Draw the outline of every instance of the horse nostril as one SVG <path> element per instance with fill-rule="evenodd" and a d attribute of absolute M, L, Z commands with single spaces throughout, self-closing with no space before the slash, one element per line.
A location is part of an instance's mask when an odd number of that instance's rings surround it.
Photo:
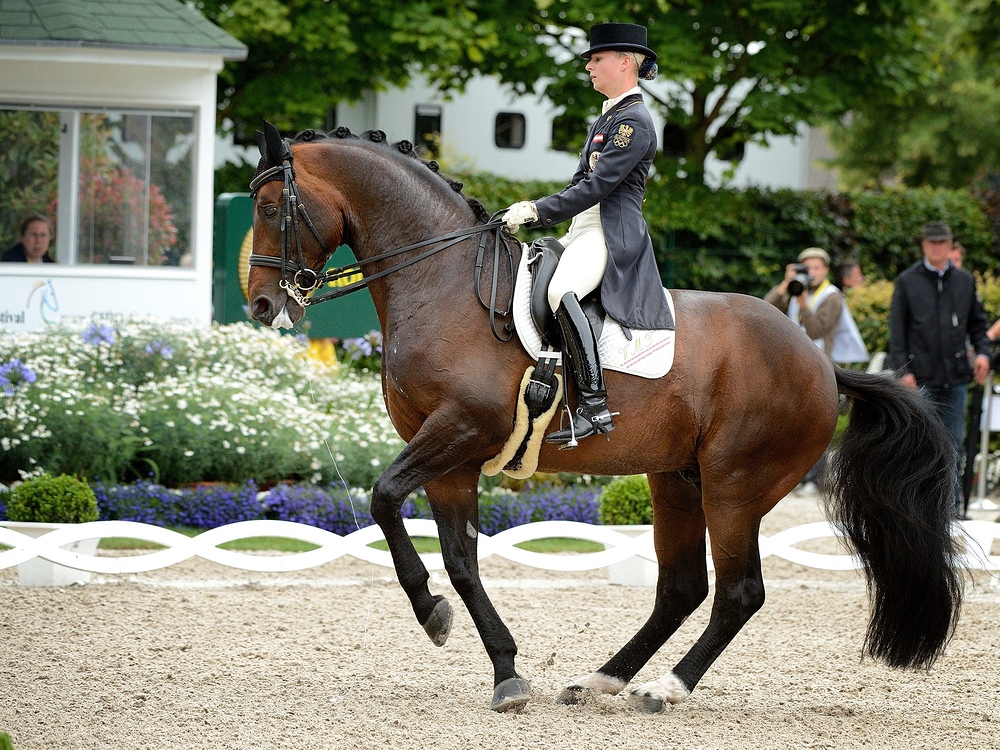
<path fill-rule="evenodd" d="M 256 298 L 254 302 L 253 311 L 254 319 L 261 320 L 271 312 L 271 302 L 263 295 Z"/>

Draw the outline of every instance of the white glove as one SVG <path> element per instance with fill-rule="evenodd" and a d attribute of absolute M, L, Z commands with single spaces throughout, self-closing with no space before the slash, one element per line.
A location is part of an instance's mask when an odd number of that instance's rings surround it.
<path fill-rule="evenodd" d="M 533 203 L 529 201 L 520 201 L 510 206 L 505 213 L 504 218 L 507 230 L 512 233 L 517 232 L 521 225 L 538 220 L 538 213 Z"/>

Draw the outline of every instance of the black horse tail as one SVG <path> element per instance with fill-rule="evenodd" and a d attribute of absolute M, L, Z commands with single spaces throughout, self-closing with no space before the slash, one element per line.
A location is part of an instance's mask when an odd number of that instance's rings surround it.
<path fill-rule="evenodd" d="M 892 667 L 929 668 L 946 647 L 956 628 L 963 598 L 963 580 L 952 530 L 957 486 L 957 457 L 953 439 L 921 394 L 889 377 L 835 368 L 839 392 L 852 397 L 849 424 L 832 458 L 827 513 L 840 528 L 864 566 L 871 608 L 864 652 Z"/>

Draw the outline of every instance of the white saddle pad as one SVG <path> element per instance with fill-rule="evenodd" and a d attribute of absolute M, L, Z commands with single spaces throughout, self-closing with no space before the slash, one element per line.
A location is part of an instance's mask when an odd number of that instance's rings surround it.
<path fill-rule="evenodd" d="M 631 340 L 627 338 L 620 324 L 606 317 L 598 347 L 602 367 L 608 369 L 652 379 L 661 377 L 668 372 L 673 362 L 675 331 L 653 330 L 631 330 Z M 522 256 L 516 279 L 513 307 L 514 324 L 522 344 L 531 357 L 538 358 L 542 348 L 541 336 L 531 319 L 530 310 L 530 271 L 527 264 L 528 249 L 523 246 Z M 664 294 L 676 322 L 671 294 L 664 288 Z"/>

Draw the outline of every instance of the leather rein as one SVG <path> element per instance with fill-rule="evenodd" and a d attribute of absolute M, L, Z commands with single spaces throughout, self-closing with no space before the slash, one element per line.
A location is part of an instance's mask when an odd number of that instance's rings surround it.
<path fill-rule="evenodd" d="M 316 228 L 299 196 L 292 163 L 293 159 L 288 140 L 283 140 L 282 163 L 260 172 L 249 184 L 252 199 L 261 185 L 273 181 L 283 181 L 280 233 L 281 256 L 273 256 L 251 253 L 248 265 L 278 268 L 281 274 L 279 285 L 303 309 L 311 305 L 345 296 L 368 286 L 370 282 L 419 262 L 472 236 L 480 235 L 474 282 L 477 299 L 491 313 L 490 324 L 493 335 L 501 342 L 509 342 L 514 332 L 512 319 L 503 325 L 506 338 L 498 332 L 496 318 L 510 318 L 513 301 L 514 272 L 513 255 L 501 229 L 506 224 L 495 215 L 486 224 L 455 230 L 446 234 L 387 251 L 367 259 L 319 273 L 311 269 L 306 263 L 302 243 L 301 221 L 305 224 L 328 257 L 333 254 Z M 422 248 L 430 248 L 419 254 L 364 278 L 320 294 L 312 294 L 319 286 L 357 275 L 367 265 L 389 259 Z M 496 308 L 499 278 L 500 247 L 506 250 L 510 272 L 511 298 L 505 310 Z M 488 237 L 491 232 L 494 238 L 493 272 L 489 303 L 482 298 L 480 283 Z"/>

